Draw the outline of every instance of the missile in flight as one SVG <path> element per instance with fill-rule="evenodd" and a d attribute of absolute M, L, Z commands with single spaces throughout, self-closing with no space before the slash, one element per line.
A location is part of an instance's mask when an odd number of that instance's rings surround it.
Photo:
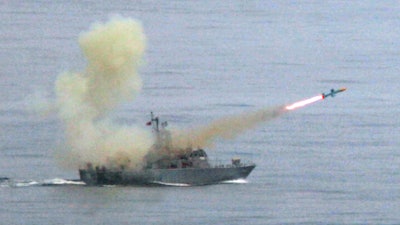
<path fill-rule="evenodd" d="M 333 97 L 337 94 L 341 92 L 343 92 L 347 90 L 346 88 L 341 88 L 336 90 L 334 89 L 330 89 L 332 90 L 328 93 L 327 94 L 323 93 L 319 95 L 306 99 L 296 102 L 286 106 L 285 107 L 286 110 L 292 110 L 303 107 L 305 106 L 324 99 L 329 96 Z"/>
<path fill-rule="evenodd" d="M 336 90 L 332 89 L 331 90 L 329 93 L 326 93 L 328 94 L 322 93 L 322 97 L 323 99 L 329 96 L 334 97 L 335 97 L 335 95 L 341 92 L 343 92 L 347 90 L 347 88 L 341 88 Z"/>

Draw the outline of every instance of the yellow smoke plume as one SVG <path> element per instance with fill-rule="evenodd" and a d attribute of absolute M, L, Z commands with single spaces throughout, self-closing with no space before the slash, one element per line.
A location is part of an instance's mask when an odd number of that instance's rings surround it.
<path fill-rule="evenodd" d="M 68 145 L 69 153 L 63 160 L 72 161 L 74 166 L 81 165 L 87 162 L 95 164 L 106 164 L 119 159 L 123 160 L 131 166 L 139 166 L 153 141 L 150 133 L 134 127 L 125 127 L 114 124 L 108 116 L 109 112 L 115 109 L 121 102 L 133 99 L 142 86 L 142 82 L 137 70 L 142 62 L 142 56 L 145 50 L 145 37 L 141 24 L 134 20 L 125 18 L 114 18 L 104 24 L 94 24 L 90 31 L 82 34 L 79 39 L 80 46 L 87 60 L 87 66 L 83 72 L 77 73 L 66 72 L 59 76 L 56 83 L 57 102 L 60 116 L 64 122 Z"/>
<path fill-rule="evenodd" d="M 81 166 L 89 162 L 95 165 L 118 166 L 137 168 L 143 165 L 145 156 L 152 148 L 155 141 L 152 133 L 137 127 L 124 126 L 113 123 L 109 115 L 121 102 L 133 100 L 136 94 L 141 90 L 142 82 L 137 71 L 142 62 L 142 56 L 145 50 L 145 37 L 142 27 L 137 21 L 126 18 L 115 18 L 104 24 L 95 24 L 89 31 L 82 34 L 79 39 L 79 44 L 87 61 L 87 66 L 84 71 L 75 73 L 67 72 L 60 75 L 56 82 L 57 106 L 60 117 L 64 123 L 67 143 L 67 152 L 57 155 L 62 164 L 74 168 Z M 209 147 L 218 138 L 233 138 L 245 131 L 254 127 L 260 123 L 273 119 L 283 113 L 282 107 L 277 107 L 223 118 L 206 125 L 191 129 L 172 132 L 171 144 L 176 152 L 189 147 Z"/>
<path fill-rule="evenodd" d="M 232 139 L 244 132 L 255 127 L 261 123 L 268 121 L 277 117 L 283 113 L 282 107 L 277 107 L 273 108 L 269 108 L 263 109 L 253 112 L 248 112 L 237 115 L 229 116 L 216 120 L 206 125 L 182 131 L 173 131 L 172 142 L 173 146 L 177 148 L 185 148 L 186 146 L 201 147 L 210 147 L 214 141 L 218 138 L 228 139 Z"/>

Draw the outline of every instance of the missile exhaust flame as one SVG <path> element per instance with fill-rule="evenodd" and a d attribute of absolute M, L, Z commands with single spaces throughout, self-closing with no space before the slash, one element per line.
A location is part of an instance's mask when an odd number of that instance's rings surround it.
<path fill-rule="evenodd" d="M 333 97 L 337 94 L 341 92 L 343 92 L 347 90 L 346 88 L 341 88 L 337 90 L 331 89 L 331 91 L 330 92 L 326 94 L 324 93 L 317 96 L 312 97 L 307 99 L 296 102 L 289 105 L 285 106 L 285 109 L 288 110 L 288 111 L 297 109 L 305 106 L 319 101 L 324 99 L 329 96 Z"/>
<path fill-rule="evenodd" d="M 286 106 L 285 109 L 288 110 L 294 110 L 316 102 L 324 99 L 323 95 L 319 95 L 308 99 L 302 100 Z"/>

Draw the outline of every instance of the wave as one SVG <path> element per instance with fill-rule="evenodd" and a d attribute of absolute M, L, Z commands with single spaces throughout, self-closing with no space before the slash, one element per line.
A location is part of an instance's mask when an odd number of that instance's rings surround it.
<path fill-rule="evenodd" d="M 160 182 L 156 181 L 158 182 L 154 182 L 152 183 L 165 186 L 169 186 L 184 187 L 188 187 L 193 185 L 182 183 L 172 183 Z M 219 182 L 219 183 L 224 184 L 247 184 L 248 182 L 247 180 L 243 179 L 234 179 L 236 180 L 231 180 Z"/>
<path fill-rule="evenodd" d="M 247 184 L 248 182 L 247 180 L 243 179 L 237 179 L 235 180 L 231 180 L 222 182 L 220 183 L 229 184 Z"/>
<path fill-rule="evenodd" d="M 17 180 L 11 179 L 7 177 L 0 177 L 0 188 L 19 188 L 24 187 L 47 186 L 84 186 L 86 185 L 83 181 L 79 180 L 74 180 L 58 178 L 48 179 L 42 181 L 28 180 Z M 171 183 L 155 181 L 153 184 L 158 185 L 165 186 L 186 187 L 190 187 L 191 185 L 190 184 L 180 183 Z M 248 183 L 248 181 L 244 179 L 235 179 L 237 180 L 233 180 L 220 182 L 222 184 L 244 184 Z M 104 185 L 104 187 L 114 187 L 119 185 Z"/>
<path fill-rule="evenodd" d="M 83 181 L 79 180 L 67 180 L 60 178 L 55 178 L 53 179 L 46 180 L 41 184 L 44 185 L 48 186 L 59 185 L 86 185 Z"/>
<path fill-rule="evenodd" d="M 16 180 L 5 177 L 0 177 L 0 188 L 8 188 L 6 187 L 15 188 L 23 187 L 44 186 L 53 186 L 74 185 L 84 185 L 86 184 L 82 181 L 78 180 L 71 180 L 59 178 L 48 179 L 43 181 L 27 180 Z"/>
<path fill-rule="evenodd" d="M 157 184 L 165 186 L 170 186 L 183 187 L 187 187 L 191 186 L 190 184 L 180 183 L 172 183 L 162 182 L 156 181 L 152 183 Z"/>

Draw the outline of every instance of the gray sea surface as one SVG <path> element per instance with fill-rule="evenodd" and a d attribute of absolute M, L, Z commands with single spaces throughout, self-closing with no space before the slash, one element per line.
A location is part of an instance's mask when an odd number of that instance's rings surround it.
<path fill-rule="evenodd" d="M 159 0 L 141 1 L 49 1 L 3 0 L 0 4 L 0 224 L 271 224 L 400 224 L 400 139 L 399 130 L 400 99 L 400 6 L 399 1 L 321 1 L 317 0 L 299 1 L 163 1 Z M 64 146 L 64 127 L 56 114 L 38 115 L 34 108 L 55 99 L 54 82 L 63 71 L 82 71 L 86 63 L 78 44 L 78 36 L 96 22 L 104 22 L 114 15 L 134 18 L 142 22 L 147 39 L 146 63 L 139 70 L 144 83 L 143 89 L 134 101 L 125 103 L 114 112 L 116 120 L 123 124 L 143 124 L 148 121 L 149 112 L 153 111 L 177 127 L 206 124 L 218 118 L 289 103 L 325 92 L 333 88 L 348 87 L 347 91 L 329 99 L 289 113 L 272 121 L 260 125 L 231 140 L 217 140 L 214 146 L 207 150 L 211 158 L 228 162 L 234 155 L 254 162 L 258 165 L 245 182 L 192 187 L 152 187 L 118 186 L 90 187 L 78 181 L 78 171 L 60 167 L 60 153 Z"/>

